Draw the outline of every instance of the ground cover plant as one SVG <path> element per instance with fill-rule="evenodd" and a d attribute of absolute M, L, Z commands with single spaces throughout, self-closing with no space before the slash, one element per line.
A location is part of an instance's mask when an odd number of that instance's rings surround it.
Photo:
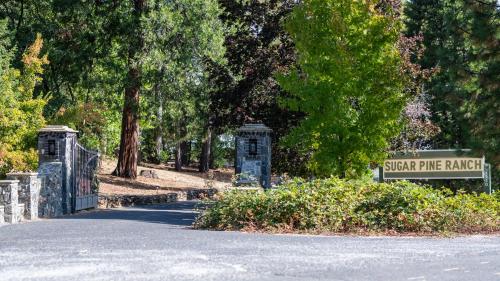
<path fill-rule="evenodd" d="M 447 189 L 436 189 L 404 181 L 389 183 L 377 183 L 360 180 L 349 180 L 333 178 L 308 181 L 295 179 L 275 189 L 264 192 L 235 190 L 223 193 L 217 201 L 212 202 L 195 223 L 195 227 L 222 230 L 238 230 L 325 233 L 358 233 L 362 232 L 399 233 L 459 233 L 492 232 L 500 230 L 500 202 L 498 192 L 492 195 L 480 194 L 453 193 Z"/>

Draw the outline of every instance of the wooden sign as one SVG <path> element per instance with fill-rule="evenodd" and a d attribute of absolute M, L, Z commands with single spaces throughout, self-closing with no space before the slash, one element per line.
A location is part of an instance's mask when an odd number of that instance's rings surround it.
<path fill-rule="evenodd" d="M 485 164 L 484 157 L 480 158 L 469 156 L 470 150 L 423 150 L 406 153 L 399 153 L 384 162 L 383 169 L 383 179 L 455 179 L 478 178 L 484 178 Z"/>

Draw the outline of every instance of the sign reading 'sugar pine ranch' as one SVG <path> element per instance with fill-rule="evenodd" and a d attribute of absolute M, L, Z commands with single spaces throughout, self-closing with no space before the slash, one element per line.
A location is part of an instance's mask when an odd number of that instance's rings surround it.
<path fill-rule="evenodd" d="M 483 178 L 484 166 L 484 158 L 477 158 L 469 156 L 469 150 L 463 150 L 459 151 L 453 150 L 425 150 L 408 153 L 400 153 L 389 159 L 384 162 L 383 171 L 383 179 L 442 179 L 465 178 Z"/>

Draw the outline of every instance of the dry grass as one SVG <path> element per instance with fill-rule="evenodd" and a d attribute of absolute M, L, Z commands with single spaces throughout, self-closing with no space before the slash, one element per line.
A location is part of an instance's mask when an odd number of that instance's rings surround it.
<path fill-rule="evenodd" d="M 182 171 L 178 172 L 164 165 L 156 165 L 148 164 L 144 166 L 138 166 L 138 174 L 143 170 L 155 170 L 160 179 L 152 179 L 139 176 L 134 180 L 117 177 L 110 175 L 116 166 L 116 161 L 109 159 L 103 159 L 99 175 L 100 184 L 99 193 L 111 195 L 150 195 L 171 193 L 173 191 L 180 191 L 192 189 L 200 189 L 207 188 L 207 181 L 209 177 L 208 173 L 201 173 L 189 168 Z M 225 170 L 217 170 L 213 171 L 214 178 L 213 183 L 214 188 L 221 189 L 230 184 L 232 174 L 232 170 L 227 169 Z"/>

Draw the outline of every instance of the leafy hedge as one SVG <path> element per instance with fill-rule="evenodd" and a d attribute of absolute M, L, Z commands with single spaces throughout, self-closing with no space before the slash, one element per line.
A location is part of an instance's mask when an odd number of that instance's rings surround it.
<path fill-rule="evenodd" d="M 223 193 L 219 199 L 211 203 L 195 222 L 195 227 L 222 230 L 236 230 L 240 229 L 264 231 L 334 232 L 385 232 L 389 231 L 429 233 L 436 232 L 450 232 L 463 233 L 500 231 L 500 195 L 453 193 L 447 189 L 439 190 L 403 181 L 391 183 L 378 183 L 331 178 L 306 182 L 299 179 L 294 180 L 276 189 L 265 192 L 235 190 Z"/>

